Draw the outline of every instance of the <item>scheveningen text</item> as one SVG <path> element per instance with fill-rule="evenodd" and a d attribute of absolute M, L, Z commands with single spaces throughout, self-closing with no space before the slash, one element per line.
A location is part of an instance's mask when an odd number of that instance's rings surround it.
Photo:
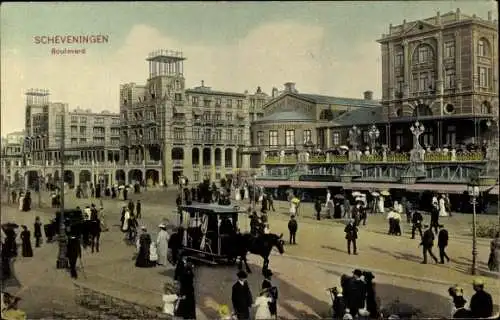
<path fill-rule="evenodd" d="M 86 50 L 85 48 L 79 49 L 70 49 L 66 48 L 60 49 L 56 48 L 52 48 L 51 53 L 53 55 L 77 55 L 86 54 Z"/>
<path fill-rule="evenodd" d="M 59 35 L 54 35 L 52 36 L 35 36 L 33 39 L 35 44 L 100 44 L 109 42 L 109 35 L 63 35 L 65 36 Z"/>

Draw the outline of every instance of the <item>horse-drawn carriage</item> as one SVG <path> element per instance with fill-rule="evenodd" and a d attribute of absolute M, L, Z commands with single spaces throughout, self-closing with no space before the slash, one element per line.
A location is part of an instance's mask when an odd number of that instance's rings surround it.
<path fill-rule="evenodd" d="M 281 235 L 271 234 L 261 234 L 255 235 L 248 233 L 241 233 L 238 227 L 238 216 L 241 211 L 238 206 L 225 206 L 214 204 L 195 203 L 180 207 L 181 217 L 181 225 L 178 232 L 171 235 L 168 248 L 173 252 L 171 261 L 174 265 L 179 257 L 178 253 L 182 251 L 182 256 L 195 260 L 214 265 L 222 263 L 234 264 L 239 258 L 239 269 L 244 262 L 248 273 L 251 272 L 246 259 L 247 253 L 257 254 L 263 258 L 263 270 L 268 268 L 270 254 L 274 246 L 281 255 L 284 251 L 284 242 Z"/>
<path fill-rule="evenodd" d="M 230 263 L 234 263 L 235 259 L 231 251 L 230 242 L 238 230 L 238 215 L 240 211 L 239 207 L 231 206 L 225 206 L 213 204 L 195 203 L 191 205 L 180 206 L 182 214 L 181 223 L 181 229 L 182 234 L 176 234 L 180 239 L 183 256 L 187 256 L 194 260 L 196 260 L 211 264 L 217 264 L 223 262 Z"/>

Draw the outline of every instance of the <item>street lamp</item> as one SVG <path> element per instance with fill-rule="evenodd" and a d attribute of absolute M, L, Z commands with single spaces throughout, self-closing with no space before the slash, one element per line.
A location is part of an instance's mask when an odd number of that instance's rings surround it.
<path fill-rule="evenodd" d="M 63 111 L 62 116 L 62 124 L 61 122 L 62 129 L 61 131 L 62 133 L 60 149 L 60 167 L 61 171 L 60 188 L 60 209 L 59 232 L 59 252 L 57 261 L 56 265 L 58 269 L 66 269 L 69 265 L 67 257 L 67 237 L 66 233 L 64 212 L 65 208 L 65 194 L 64 189 L 65 165 L 64 160 L 65 162 L 65 111 Z"/>
<path fill-rule="evenodd" d="M 186 185 L 187 181 L 186 177 L 184 176 L 180 176 L 178 182 L 179 180 L 180 196 L 181 202 L 180 206 L 178 210 L 179 214 L 179 225 L 181 226 L 183 223 L 182 204 L 183 206 L 185 201 L 184 196 L 184 186 Z"/>
<path fill-rule="evenodd" d="M 361 130 L 354 125 L 350 130 L 349 128 L 349 141 L 352 146 L 354 151 L 357 151 L 358 139 L 361 133 Z"/>
<path fill-rule="evenodd" d="M 476 178 L 472 178 L 467 185 L 467 189 L 468 193 L 471 197 L 471 202 L 473 210 L 472 233 L 473 238 L 472 249 L 472 259 L 471 274 L 474 275 L 476 274 L 477 254 L 477 237 L 476 232 L 477 226 L 476 203 L 476 199 L 479 195 L 479 184 Z"/>
<path fill-rule="evenodd" d="M 255 172 L 252 176 L 252 194 L 251 204 L 252 212 L 251 212 L 252 214 L 255 210 L 256 202 L 255 204 L 256 192 L 256 176 Z"/>
<path fill-rule="evenodd" d="M 373 155 L 375 149 L 376 139 L 378 139 L 380 135 L 380 131 L 378 129 L 375 125 L 372 125 L 369 130 L 368 133 L 369 136 L 372 144 L 371 147 L 372 150 L 371 151 Z"/>
<path fill-rule="evenodd" d="M 425 128 L 423 124 L 419 123 L 419 121 L 417 121 L 411 126 L 410 130 L 414 137 L 414 149 L 417 150 L 421 149 L 422 148 L 419 141 L 419 137 L 425 132 Z"/>

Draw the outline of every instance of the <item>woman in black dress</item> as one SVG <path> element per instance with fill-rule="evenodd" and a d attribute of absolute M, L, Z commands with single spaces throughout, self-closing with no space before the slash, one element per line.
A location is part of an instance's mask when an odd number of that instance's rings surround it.
<path fill-rule="evenodd" d="M 33 257 L 33 253 L 30 236 L 30 231 L 26 228 L 28 227 L 24 225 L 22 226 L 23 230 L 20 235 L 22 242 L 22 256 L 25 257 Z"/>
<path fill-rule="evenodd" d="M 196 319 L 195 289 L 194 288 L 194 273 L 192 264 L 188 261 L 184 266 L 181 274 L 179 278 L 179 283 L 180 287 L 178 296 L 180 300 L 177 307 L 175 311 L 175 316 L 185 319 Z"/>
<path fill-rule="evenodd" d="M 35 219 L 34 228 L 35 246 L 36 247 L 40 247 L 42 236 L 42 224 L 39 217 L 37 216 Z"/>
<path fill-rule="evenodd" d="M 140 236 L 139 239 L 139 248 L 135 264 L 136 267 L 144 268 L 148 268 L 156 265 L 152 263 L 150 259 L 150 248 L 152 241 L 150 234 L 147 231 L 145 227 L 141 227 L 143 232 Z"/>

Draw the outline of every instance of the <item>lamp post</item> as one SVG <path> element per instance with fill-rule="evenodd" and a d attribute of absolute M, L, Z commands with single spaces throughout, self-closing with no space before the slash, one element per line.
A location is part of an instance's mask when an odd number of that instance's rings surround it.
<path fill-rule="evenodd" d="M 181 226 L 183 223 L 182 204 L 183 206 L 185 201 L 184 196 L 184 187 L 186 183 L 186 179 L 185 176 L 180 176 L 179 179 L 180 195 L 181 203 L 178 210 L 179 214 L 179 225 Z"/>
<path fill-rule="evenodd" d="M 256 202 L 255 204 L 256 190 L 256 176 L 255 172 L 252 176 L 252 191 L 251 195 L 252 195 L 251 204 L 252 212 L 251 212 L 252 214 L 255 210 Z"/>
<path fill-rule="evenodd" d="M 59 252 L 57 261 L 56 265 L 58 269 L 65 269 L 69 267 L 67 256 L 67 238 L 65 226 L 65 219 L 64 215 L 65 205 L 64 179 L 65 173 L 65 116 L 65 112 L 63 112 L 62 117 L 62 124 L 61 122 L 62 129 L 61 131 L 62 133 L 60 149 L 60 167 L 61 171 L 60 186 L 60 209 L 59 232 L 58 242 L 59 244 Z"/>
<path fill-rule="evenodd" d="M 414 137 L 414 144 L 413 148 L 416 150 L 418 150 L 422 148 L 419 141 L 419 137 L 425 132 L 425 128 L 423 124 L 419 123 L 419 121 L 416 121 L 410 128 L 410 130 Z"/>
<path fill-rule="evenodd" d="M 357 149 L 358 143 L 358 139 L 361 133 L 361 131 L 358 127 L 354 125 L 350 130 L 349 128 L 349 141 L 355 152 Z"/>
<path fill-rule="evenodd" d="M 380 131 L 378 129 L 375 125 L 372 125 L 369 130 L 368 133 L 369 136 L 371 141 L 371 153 L 374 154 L 376 139 L 378 139 L 380 135 Z"/>
<path fill-rule="evenodd" d="M 472 259 L 471 274 L 474 275 L 476 274 L 477 256 L 477 237 L 476 233 L 477 229 L 476 199 L 479 195 L 479 188 L 477 179 L 472 178 L 469 182 L 467 186 L 467 190 L 471 198 L 471 202 L 473 210 L 472 233 Z"/>

